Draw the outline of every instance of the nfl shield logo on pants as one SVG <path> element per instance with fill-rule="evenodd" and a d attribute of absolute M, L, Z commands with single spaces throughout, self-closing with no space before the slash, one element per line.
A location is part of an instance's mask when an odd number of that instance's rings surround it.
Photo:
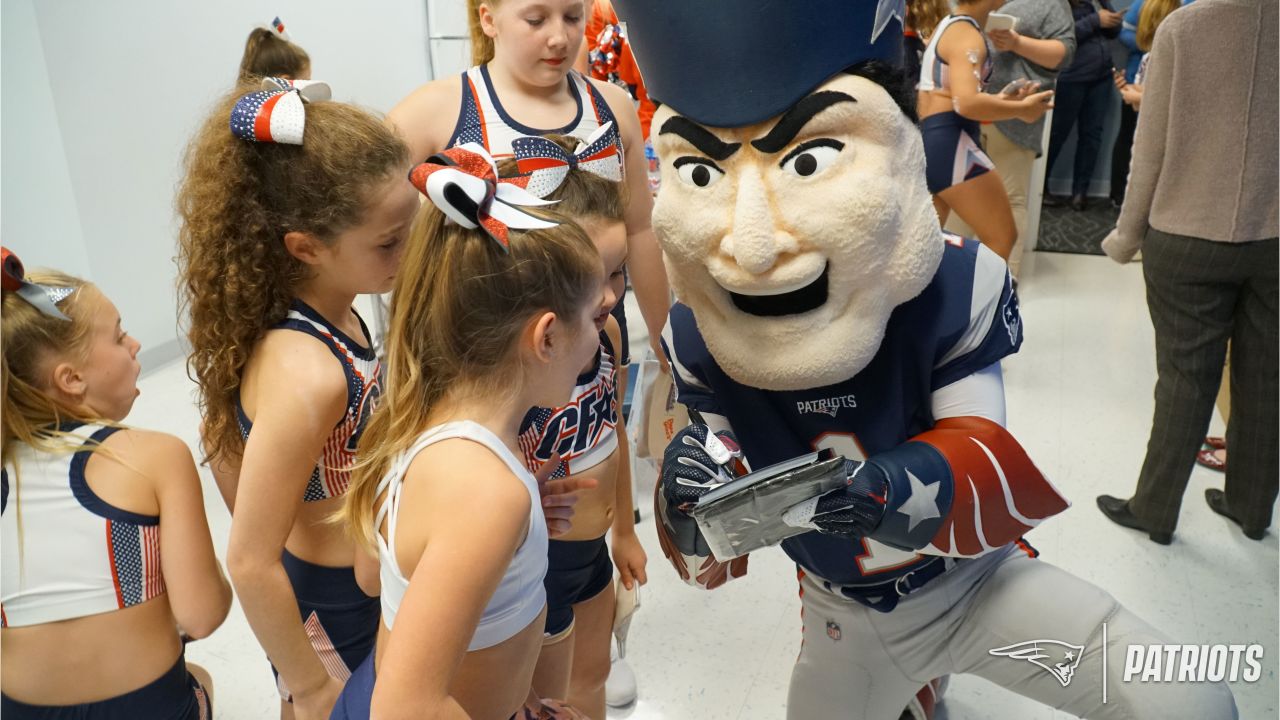
<path fill-rule="evenodd" d="M 834 641 L 840 641 L 842 636 L 841 628 L 840 625 L 833 621 L 828 621 L 826 624 L 826 634 Z"/>

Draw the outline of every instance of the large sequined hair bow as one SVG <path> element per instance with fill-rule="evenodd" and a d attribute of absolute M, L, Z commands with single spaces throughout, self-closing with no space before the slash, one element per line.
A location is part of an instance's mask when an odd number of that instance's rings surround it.
<path fill-rule="evenodd" d="M 305 124 L 305 103 L 330 100 L 332 91 L 327 83 L 316 81 L 291 80 L 283 78 L 269 77 L 262 80 L 261 89 L 242 96 L 233 108 L 230 119 L 230 131 L 239 139 L 255 142 L 269 142 L 297 145 L 303 144 Z"/>
<path fill-rule="evenodd" d="M 580 143 L 572 154 L 567 152 L 558 144 L 544 137 L 529 136 L 513 139 L 512 144 L 520 180 L 529 192 L 537 197 L 546 197 L 556 190 L 563 182 L 570 170 L 583 170 L 608 180 L 617 182 L 623 179 L 623 154 L 620 138 L 614 123 L 608 122 L 597 129 L 587 140 Z"/>
<path fill-rule="evenodd" d="M 434 155 L 411 171 L 409 178 L 412 184 L 452 221 L 468 229 L 481 228 L 505 250 L 509 250 L 509 229 L 529 230 L 550 228 L 558 224 L 529 214 L 519 207 L 555 204 L 529 193 L 513 182 L 498 177 L 496 162 L 480 144 L 468 143 Z"/>
<path fill-rule="evenodd" d="M 75 287 L 48 286 L 26 281 L 24 267 L 20 259 L 7 248 L 0 248 L 2 255 L 0 262 L 0 283 L 4 292 L 14 292 L 44 315 L 66 321 L 71 319 L 57 307 L 57 303 L 74 293 Z"/>

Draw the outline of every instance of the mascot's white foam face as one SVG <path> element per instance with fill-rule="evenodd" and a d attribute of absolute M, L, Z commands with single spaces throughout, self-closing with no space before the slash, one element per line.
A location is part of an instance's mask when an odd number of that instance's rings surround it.
<path fill-rule="evenodd" d="M 750 127 L 729 129 L 704 127 L 679 115 L 678 107 L 662 106 L 653 119 L 655 147 L 662 160 L 662 180 L 653 215 L 654 227 L 666 253 L 669 277 L 678 298 L 692 309 L 705 342 L 719 365 L 737 382 L 769 390 L 796 390 L 820 387 L 846 380 L 861 371 L 878 351 L 891 310 L 920 293 L 933 277 L 945 246 L 926 183 L 921 135 L 881 86 L 865 78 L 844 74 L 833 78 L 779 116 Z"/>

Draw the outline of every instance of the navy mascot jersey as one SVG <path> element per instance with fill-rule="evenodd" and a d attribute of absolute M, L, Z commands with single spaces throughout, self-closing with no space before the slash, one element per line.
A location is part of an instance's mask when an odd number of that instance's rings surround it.
<path fill-rule="evenodd" d="M 979 257 L 979 242 L 947 236 L 944 256 L 930 284 L 917 297 L 897 307 L 890 316 L 882 344 L 870 363 L 854 377 L 834 385 L 797 391 L 768 391 L 739 384 L 726 375 L 709 353 L 690 309 L 680 303 L 672 307 L 665 343 L 681 402 L 691 408 L 720 415 L 728 420 L 751 466 L 758 469 L 823 447 L 858 461 L 891 449 L 934 426 L 930 396 L 936 390 L 983 369 L 1017 351 L 1023 338 L 1016 297 L 1004 264 L 989 252 Z M 922 566 L 931 558 L 868 539 L 824 535 L 815 531 L 792 537 L 781 544 L 788 555 L 807 571 L 840 585 L 864 585 L 892 580 Z"/>

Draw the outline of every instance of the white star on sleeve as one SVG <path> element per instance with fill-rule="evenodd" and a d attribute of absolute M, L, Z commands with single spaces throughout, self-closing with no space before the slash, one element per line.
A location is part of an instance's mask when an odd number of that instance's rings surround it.
<path fill-rule="evenodd" d="M 941 517 L 936 499 L 941 483 L 926 485 L 909 470 L 905 471 L 910 484 L 911 494 L 896 510 L 908 517 L 908 532 L 913 531 L 918 524 L 928 519 Z"/>

